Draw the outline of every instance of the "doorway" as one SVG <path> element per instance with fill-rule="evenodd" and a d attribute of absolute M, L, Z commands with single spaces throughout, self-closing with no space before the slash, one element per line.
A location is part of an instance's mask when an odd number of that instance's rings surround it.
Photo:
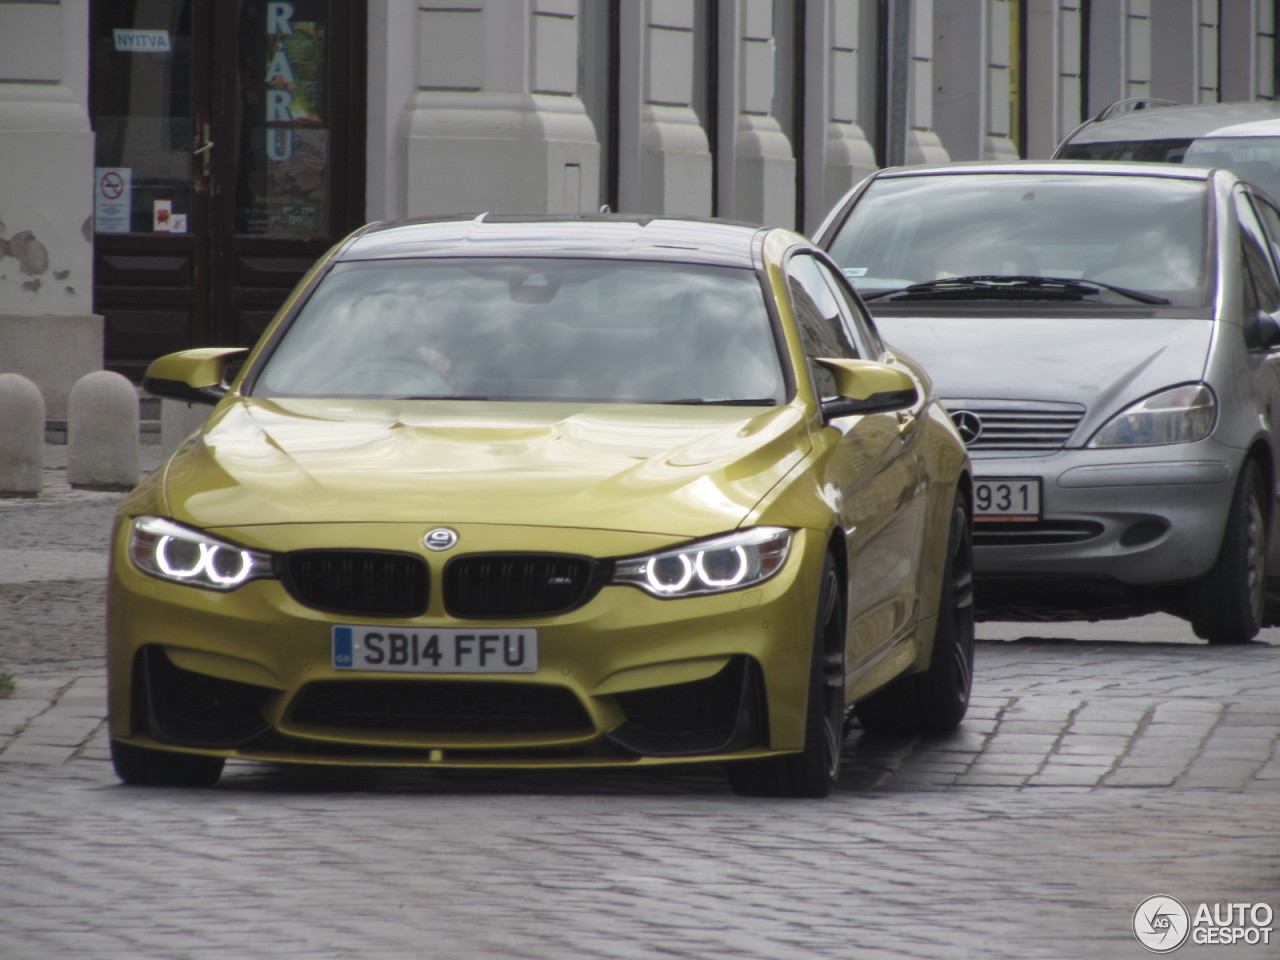
<path fill-rule="evenodd" d="M 95 311 L 104 317 L 106 365 L 136 380 L 155 356 L 193 346 L 252 345 L 303 273 L 338 239 L 363 222 L 366 4 L 347 0 L 95 0 L 91 5 L 91 110 L 95 134 Z"/>

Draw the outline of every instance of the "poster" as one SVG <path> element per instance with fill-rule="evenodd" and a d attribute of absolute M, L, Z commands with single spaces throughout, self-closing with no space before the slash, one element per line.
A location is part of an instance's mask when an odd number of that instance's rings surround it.
<path fill-rule="evenodd" d="M 95 188 L 94 223 L 96 233 L 129 233 L 132 199 L 132 169 L 125 167 L 97 167 L 95 171 Z"/>
<path fill-rule="evenodd" d="M 292 20 L 293 4 L 281 4 L 267 24 L 263 101 L 265 125 L 250 132 L 252 158 L 248 175 L 252 190 L 239 211 L 240 229 L 252 235 L 280 237 L 310 237 L 324 235 L 328 229 L 328 187 L 329 141 L 326 80 L 327 66 L 323 23 Z"/>

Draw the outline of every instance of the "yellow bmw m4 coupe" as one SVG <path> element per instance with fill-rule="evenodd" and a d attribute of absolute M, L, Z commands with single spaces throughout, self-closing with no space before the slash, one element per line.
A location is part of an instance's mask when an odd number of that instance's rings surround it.
<path fill-rule="evenodd" d="M 847 724 L 878 731 L 949 731 L 964 718 L 973 666 L 971 482 L 966 452 L 922 369 L 884 344 L 852 288 L 822 252 L 792 232 L 714 220 L 602 216 L 468 216 L 366 226 L 338 245 L 305 277 L 251 353 L 211 347 L 158 358 L 144 380 L 154 395 L 215 405 L 206 423 L 122 503 L 115 521 L 108 606 L 109 718 L 113 767 L 126 784 L 212 785 L 227 761 L 450 769 L 631 767 L 696 762 L 723 763 L 732 789 L 744 795 L 824 797 L 836 782 Z"/>

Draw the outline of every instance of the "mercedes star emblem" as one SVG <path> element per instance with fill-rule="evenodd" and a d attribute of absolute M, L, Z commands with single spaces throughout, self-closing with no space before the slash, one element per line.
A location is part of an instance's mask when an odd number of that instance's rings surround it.
<path fill-rule="evenodd" d="M 982 432 L 982 421 L 976 413 L 966 410 L 960 410 L 950 414 L 963 442 L 968 446 L 978 439 Z"/>

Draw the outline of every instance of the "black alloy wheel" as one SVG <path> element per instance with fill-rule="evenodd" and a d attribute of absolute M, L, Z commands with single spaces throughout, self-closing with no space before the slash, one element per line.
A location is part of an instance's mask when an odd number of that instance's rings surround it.
<path fill-rule="evenodd" d="M 729 784 L 735 793 L 746 796 L 806 798 L 821 798 L 829 795 L 838 777 L 845 729 L 844 675 L 845 614 L 841 583 L 833 558 L 828 553 L 822 569 L 813 640 L 805 720 L 805 747 L 797 753 L 731 763 L 728 767 Z"/>

